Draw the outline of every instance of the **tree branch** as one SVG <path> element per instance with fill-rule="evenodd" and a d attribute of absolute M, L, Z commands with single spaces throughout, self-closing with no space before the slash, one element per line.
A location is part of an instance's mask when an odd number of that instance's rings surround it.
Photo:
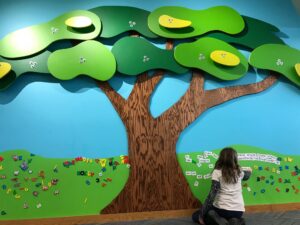
<path fill-rule="evenodd" d="M 236 98 L 247 95 L 254 94 L 261 92 L 265 90 L 271 86 L 277 81 L 278 77 L 278 75 L 274 73 L 271 73 L 268 77 L 261 81 L 253 84 L 243 85 L 228 87 L 205 91 L 204 96 L 204 102 L 206 106 L 206 109 L 210 108 Z"/>
<path fill-rule="evenodd" d="M 103 82 L 101 81 L 97 81 L 97 83 L 100 88 L 106 95 L 109 99 L 118 113 L 120 114 L 118 115 L 122 115 L 122 113 L 127 102 L 126 100 L 113 89 L 107 81 Z"/>
<path fill-rule="evenodd" d="M 144 105 L 148 107 L 149 105 L 150 97 L 157 85 L 160 81 L 161 80 L 163 75 L 164 75 L 164 71 L 160 70 L 158 70 L 153 76 L 149 77 L 148 73 L 146 72 L 138 76 L 138 77 L 132 91 L 129 96 L 128 99 L 129 102 L 137 98 L 137 96 L 141 94 L 142 92 L 142 98 Z M 167 40 L 165 46 L 166 50 L 172 50 L 173 48 L 173 41 L 171 40 Z"/>
<path fill-rule="evenodd" d="M 181 130 L 188 126 L 191 123 L 203 112 L 204 107 L 202 101 L 203 96 L 204 92 L 204 79 L 203 75 L 199 72 L 193 71 L 193 76 L 189 88 L 181 99 L 159 117 L 156 119 L 161 120 L 175 120 L 174 123 Z"/>

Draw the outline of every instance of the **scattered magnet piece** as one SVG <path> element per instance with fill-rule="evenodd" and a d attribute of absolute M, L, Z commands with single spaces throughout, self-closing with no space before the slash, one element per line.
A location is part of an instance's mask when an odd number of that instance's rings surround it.
<path fill-rule="evenodd" d="M 289 162 L 293 162 L 293 158 L 289 157 L 287 157 L 287 161 Z"/>
<path fill-rule="evenodd" d="M 14 171 L 14 176 L 18 176 L 19 175 L 19 171 Z"/>
<path fill-rule="evenodd" d="M 291 183 L 290 179 L 284 179 L 284 183 Z"/>
<path fill-rule="evenodd" d="M 21 195 L 17 194 L 15 196 L 16 199 L 20 199 L 21 197 Z"/>
<path fill-rule="evenodd" d="M 199 183 L 198 181 L 195 181 L 194 184 L 195 187 L 198 187 Z"/>
<path fill-rule="evenodd" d="M 50 188 L 47 186 L 42 186 L 42 190 L 45 191 L 46 191 Z"/>
<path fill-rule="evenodd" d="M 24 210 L 25 209 L 28 209 L 29 207 L 28 203 L 25 202 L 23 205 Z"/>

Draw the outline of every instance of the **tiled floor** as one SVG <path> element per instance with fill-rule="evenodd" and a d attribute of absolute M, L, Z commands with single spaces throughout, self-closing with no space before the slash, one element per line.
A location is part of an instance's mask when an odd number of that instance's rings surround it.
<path fill-rule="evenodd" d="M 300 225 L 300 211 L 289 211 L 291 212 L 287 212 L 265 213 L 253 213 L 245 214 L 244 217 L 246 221 L 246 225 Z M 177 219 L 155 220 L 138 221 L 128 222 L 105 223 L 105 225 L 194 225 L 196 224 L 191 221 L 191 218 L 177 218 Z M 91 225 L 97 225 L 95 224 L 88 224 Z"/>

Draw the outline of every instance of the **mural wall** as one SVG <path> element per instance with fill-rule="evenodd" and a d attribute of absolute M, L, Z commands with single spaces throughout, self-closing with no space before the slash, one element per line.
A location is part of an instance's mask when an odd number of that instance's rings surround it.
<path fill-rule="evenodd" d="M 251 166 L 254 172 L 251 179 L 242 185 L 246 205 L 293 203 L 300 201 L 299 192 L 300 186 L 299 153 L 300 143 L 297 137 L 299 107 L 300 63 L 300 20 L 293 2 L 268 1 L 260 2 L 207 1 L 183 3 L 179 1 L 151 2 L 126 1 L 114 2 L 49 1 L 42 4 L 34 0 L 25 2 L 1 3 L 0 56 L 0 135 L 0 220 L 69 216 L 195 208 L 205 199 L 210 183 L 210 175 L 221 148 L 231 146 L 238 150 L 241 166 Z"/>

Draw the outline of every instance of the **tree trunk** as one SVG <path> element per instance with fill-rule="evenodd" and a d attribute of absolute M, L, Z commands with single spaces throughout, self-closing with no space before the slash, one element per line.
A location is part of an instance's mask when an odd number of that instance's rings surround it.
<path fill-rule="evenodd" d="M 123 121 L 127 129 L 129 148 L 129 158 L 131 169 L 128 182 L 123 190 L 117 198 L 106 208 L 100 213 L 111 213 L 141 212 L 146 211 L 156 211 L 195 208 L 199 206 L 199 202 L 192 194 L 180 167 L 176 155 L 176 144 L 179 134 L 174 128 L 174 124 L 166 122 L 164 124 L 144 115 L 139 115 L 137 111 L 133 111 L 130 118 L 126 121 Z"/>
<path fill-rule="evenodd" d="M 182 98 L 158 118 L 154 119 L 150 114 L 149 105 L 150 96 L 163 74 L 159 72 L 158 75 L 148 78 L 146 74 L 140 75 L 138 80 L 131 94 L 127 100 L 122 99 L 107 83 L 99 83 L 100 87 L 106 94 L 119 114 L 126 128 L 128 137 L 129 147 L 129 158 L 131 169 L 128 181 L 120 195 L 107 207 L 100 213 L 104 214 L 134 212 L 187 209 L 195 208 L 199 206 L 199 201 L 193 196 L 191 192 L 177 160 L 176 153 L 176 142 L 181 132 L 201 115 L 205 111 L 210 108 L 236 98 L 251 94 L 255 94 L 265 90 L 277 81 L 277 75 L 273 74 L 258 83 L 216 89 L 207 91 L 203 89 L 204 78 L 200 72 L 194 72 L 189 89 Z"/>

